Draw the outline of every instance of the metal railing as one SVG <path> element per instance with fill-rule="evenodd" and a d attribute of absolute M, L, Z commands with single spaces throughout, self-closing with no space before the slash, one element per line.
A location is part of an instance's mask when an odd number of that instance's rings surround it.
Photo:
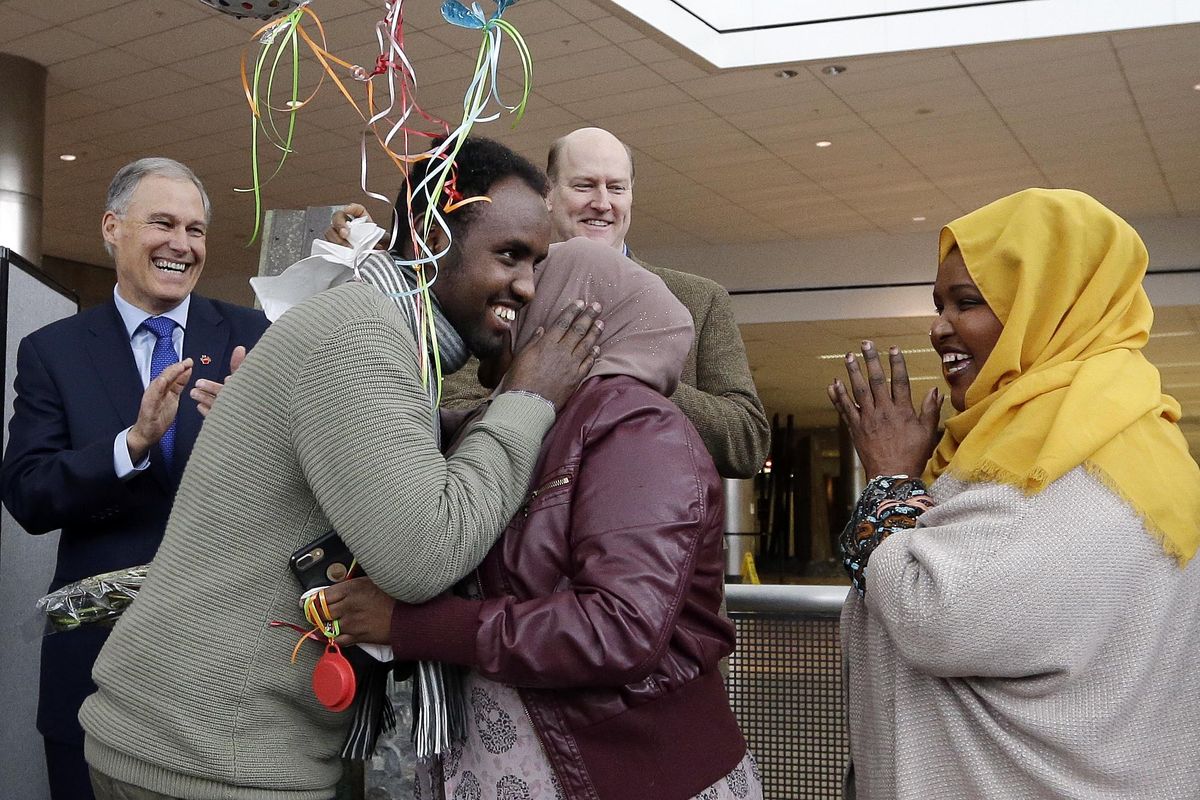
<path fill-rule="evenodd" d="M 798 800 L 802 798 L 840 798 L 842 779 L 849 753 L 844 719 L 841 653 L 838 620 L 848 586 L 779 585 L 727 585 L 727 607 L 738 631 L 738 645 L 729 660 L 728 687 L 732 705 L 761 770 L 765 800 Z"/>

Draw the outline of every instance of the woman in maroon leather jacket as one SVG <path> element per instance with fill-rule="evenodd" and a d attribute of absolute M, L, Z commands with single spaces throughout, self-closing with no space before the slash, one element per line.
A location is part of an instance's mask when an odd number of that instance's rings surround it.
<path fill-rule="evenodd" d="M 471 668 L 465 685 L 471 718 L 466 742 L 443 760 L 446 797 L 618 800 L 761 798 L 759 775 L 731 710 L 717 664 L 735 644 L 733 626 L 718 614 L 723 584 L 721 487 L 715 468 L 694 428 L 670 400 L 692 341 L 691 317 L 657 278 L 606 246 L 580 239 L 554 246 L 539 275 L 537 298 L 523 313 L 516 336 L 517 349 L 569 299 L 600 300 L 605 311 L 600 357 L 588 378 L 560 413 L 543 445 L 526 502 L 482 563 L 455 593 L 416 607 L 397 603 L 362 578 L 327 589 L 331 613 L 341 621 L 342 642 L 373 641 L 391 644 L 399 660 L 439 660 Z"/>

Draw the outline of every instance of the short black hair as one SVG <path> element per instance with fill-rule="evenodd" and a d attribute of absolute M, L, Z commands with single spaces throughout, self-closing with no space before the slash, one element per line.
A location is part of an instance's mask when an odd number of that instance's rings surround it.
<path fill-rule="evenodd" d="M 549 183 L 544 172 L 533 163 L 501 143 L 484 137 L 470 136 L 464 140 L 455 157 L 453 172 L 456 191 L 463 199 L 487 194 L 493 185 L 502 179 L 516 177 L 544 198 L 549 192 Z M 424 159 L 411 165 L 406 186 L 401 188 L 395 204 L 396 234 L 394 252 L 399 255 L 405 252 L 411 241 L 408 208 L 408 186 L 417 187 L 424 181 L 431 166 L 436 162 L 432 159 Z M 481 209 L 483 203 L 470 203 L 444 216 L 454 240 L 463 236 L 473 218 Z M 412 196 L 412 219 L 419 222 L 427 211 L 427 199 L 423 191 Z M 433 144 L 434 149 L 442 144 L 442 140 L 437 138 Z M 444 192 L 440 201 L 443 206 L 448 198 Z"/>

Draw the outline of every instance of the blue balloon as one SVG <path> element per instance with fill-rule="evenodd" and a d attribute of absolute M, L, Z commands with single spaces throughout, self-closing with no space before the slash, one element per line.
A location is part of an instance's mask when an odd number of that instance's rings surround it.
<path fill-rule="evenodd" d="M 442 6 L 442 16 L 450 23 L 460 27 L 475 29 L 483 29 L 486 23 L 481 14 L 477 14 L 468 9 L 458 0 L 445 0 Z"/>
<path fill-rule="evenodd" d="M 459 0 L 445 0 L 442 6 L 442 16 L 450 23 L 460 27 L 475 29 L 485 28 L 489 20 L 485 16 L 477 3 L 473 3 L 470 10 Z M 493 20 L 501 17 L 505 10 L 518 0 L 496 0 L 496 9 L 490 19 Z"/>

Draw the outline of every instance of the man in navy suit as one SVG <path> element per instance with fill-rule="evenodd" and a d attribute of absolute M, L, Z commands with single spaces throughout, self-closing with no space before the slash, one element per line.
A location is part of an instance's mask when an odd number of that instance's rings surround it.
<path fill-rule="evenodd" d="M 115 260 L 117 281 L 111 301 L 42 328 L 21 341 L 17 355 L 16 400 L 0 477 L 5 507 L 30 534 L 62 530 L 52 590 L 88 576 L 150 562 L 160 542 L 175 492 L 205 414 L 228 376 L 269 324 L 261 312 L 206 298 L 192 292 L 203 270 L 210 203 L 201 183 L 186 165 L 164 158 L 146 158 L 122 167 L 110 185 L 101 225 L 106 247 Z M 95 690 L 90 671 L 108 631 L 88 626 L 72 632 L 50 635 L 43 641 L 38 726 L 44 738 L 53 800 L 92 798 L 77 712 L 84 699 Z M 196 620 L 180 619 L 179 625 L 196 625 Z"/>

